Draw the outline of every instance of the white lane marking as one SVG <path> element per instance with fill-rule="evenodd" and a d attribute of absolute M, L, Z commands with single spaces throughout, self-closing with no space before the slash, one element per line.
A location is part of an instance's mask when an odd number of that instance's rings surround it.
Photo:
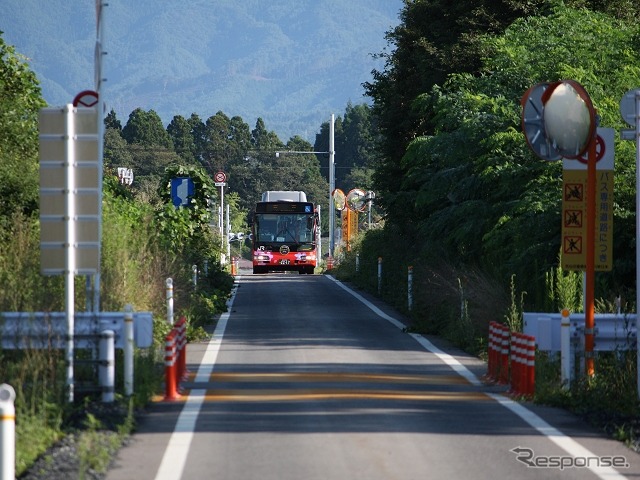
<path fill-rule="evenodd" d="M 595 455 L 576 441 L 549 424 L 540 417 L 520 404 L 502 395 L 485 392 L 501 405 L 508 409 L 573 457 L 590 458 L 597 457 Z M 410 335 L 427 350 L 433 353 L 456 372 L 475 385 L 481 385 L 480 380 L 454 357 L 442 351 L 426 339 L 416 334 Z M 400 329 L 404 329 L 406 325 L 385 313 L 362 296 L 331 276 L 325 275 L 330 279 L 361 302 L 379 316 L 387 320 Z M 622 479 L 627 478 L 612 468 L 589 464 L 588 468 L 597 476 L 602 479 Z"/>
<path fill-rule="evenodd" d="M 547 438 L 574 457 L 587 458 L 596 458 L 596 455 L 576 441 L 563 433 L 529 410 L 522 405 L 502 395 L 490 393 L 486 393 L 503 406 L 517 415 Z M 589 462 L 588 469 L 590 470 L 601 479 L 624 479 L 625 477 L 613 468 L 607 466 L 593 465 Z"/>
<path fill-rule="evenodd" d="M 181 478 L 184 470 L 191 442 L 193 438 L 197 419 L 206 395 L 206 389 L 197 389 L 191 391 L 181 411 L 157 472 L 155 480 L 175 480 Z M 236 287 L 227 303 L 227 311 L 220 316 L 213 335 L 208 345 L 195 378 L 195 382 L 207 382 L 214 368 L 228 321 L 233 303 L 241 277 L 237 276 Z"/>

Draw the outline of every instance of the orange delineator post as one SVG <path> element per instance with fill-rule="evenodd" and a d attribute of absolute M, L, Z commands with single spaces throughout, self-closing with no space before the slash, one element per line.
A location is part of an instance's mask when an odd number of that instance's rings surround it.
<path fill-rule="evenodd" d="M 526 385 L 524 393 L 525 395 L 532 396 L 535 394 L 535 347 L 536 349 L 535 337 L 526 335 L 524 335 L 526 343 L 525 349 L 526 355 L 525 359 L 526 361 Z"/>
<path fill-rule="evenodd" d="M 186 327 L 187 326 L 186 317 L 182 316 L 176 324 L 175 328 L 178 333 L 176 345 L 177 349 L 177 376 L 178 382 L 187 378 L 188 373 L 186 367 L 186 348 L 187 344 Z"/>
<path fill-rule="evenodd" d="M 164 401 L 171 401 L 179 398 L 177 391 L 178 382 L 177 369 L 177 348 L 176 344 L 177 330 L 173 328 L 170 333 L 167 335 L 165 343 L 165 394 Z"/>
<path fill-rule="evenodd" d="M 488 364 L 487 379 L 503 384 L 509 384 L 509 393 L 514 395 L 533 396 L 535 392 L 535 337 L 517 332 L 511 332 L 507 326 L 496 322 L 490 322 L 489 327 L 488 354 Z"/>
<path fill-rule="evenodd" d="M 500 361 L 499 367 L 500 369 L 499 374 L 498 383 L 505 384 L 509 384 L 509 355 L 510 333 L 508 327 L 500 324 L 500 353 L 499 357 Z"/>
<path fill-rule="evenodd" d="M 521 353 L 523 349 L 521 349 L 521 335 L 517 332 L 511 332 L 510 353 L 510 386 L 509 393 L 514 394 L 520 394 L 522 386 L 521 382 L 522 380 L 522 362 Z"/>
<path fill-rule="evenodd" d="M 231 274 L 232 276 L 236 276 L 237 274 L 238 260 L 234 257 L 233 256 L 231 263 Z"/>
<path fill-rule="evenodd" d="M 487 377 L 494 382 L 497 378 L 497 360 L 496 337 L 496 331 L 495 322 L 491 321 L 489 324 L 488 352 L 488 366 Z"/>

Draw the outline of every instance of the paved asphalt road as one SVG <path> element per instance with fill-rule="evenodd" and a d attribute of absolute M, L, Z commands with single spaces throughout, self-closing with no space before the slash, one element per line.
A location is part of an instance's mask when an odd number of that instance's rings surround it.
<path fill-rule="evenodd" d="M 233 480 L 432 479 L 544 478 L 549 479 L 632 478 L 640 476 L 640 456 L 614 440 L 608 440 L 565 411 L 513 402 L 496 387 L 483 384 L 480 379 L 487 369 L 484 363 L 446 346 L 440 340 L 402 332 L 401 316 L 372 299 L 354 292 L 327 276 L 287 274 L 240 275 L 230 311 L 219 319 L 212 341 L 188 345 L 187 363 L 191 373 L 180 401 L 154 403 L 142 420 L 129 445 L 121 450 L 106 480 L 225 479 Z"/>

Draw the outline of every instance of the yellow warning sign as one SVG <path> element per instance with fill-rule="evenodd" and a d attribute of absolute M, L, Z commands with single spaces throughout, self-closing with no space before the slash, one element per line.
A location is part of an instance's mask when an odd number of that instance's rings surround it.
<path fill-rule="evenodd" d="M 563 188 L 564 192 L 562 206 L 563 213 L 562 236 L 562 268 L 568 270 L 586 270 L 587 216 L 587 170 L 571 170 L 563 169 Z M 595 271 L 607 271 L 612 269 L 613 205 L 613 184 L 614 174 L 613 170 L 597 170 L 595 234 Z"/>

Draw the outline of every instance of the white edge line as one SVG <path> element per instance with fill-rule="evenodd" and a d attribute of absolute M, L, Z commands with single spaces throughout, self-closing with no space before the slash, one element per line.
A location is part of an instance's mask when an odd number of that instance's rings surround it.
<path fill-rule="evenodd" d="M 197 419 L 204 401 L 206 390 L 202 389 L 197 389 L 191 391 L 181 411 L 155 477 L 155 480 L 173 480 L 180 479 L 183 473 L 195 429 Z M 227 311 L 220 316 L 212 337 L 209 342 L 195 378 L 195 382 L 207 382 L 215 365 L 231 310 L 240 281 L 240 277 L 236 277 L 234 288 L 231 296 L 227 303 Z"/>
<path fill-rule="evenodd" d="M 573 457 L 592 458 L 597 456 L 576 441 L 551 425 L 534 413 L 522 405 L 502 395 L 484 392 L 491 398 L 518 416 L 524 421 Z M 415 340 L 473 385 L 482 385 L 481 381 L 467 368 L 451 355 L 442 351 L 425 338 L 417 334 L 410 334 Z M 357 299 L 379 316 L 403 330 L 407 327 L 403 323 L 385 313 L 362 296 L 330 275 L 324 275 Z M 627 478 L 611 467 L 593 466 L 589 465 L 589 470 L 602 479 L 622 479 Z"/>

